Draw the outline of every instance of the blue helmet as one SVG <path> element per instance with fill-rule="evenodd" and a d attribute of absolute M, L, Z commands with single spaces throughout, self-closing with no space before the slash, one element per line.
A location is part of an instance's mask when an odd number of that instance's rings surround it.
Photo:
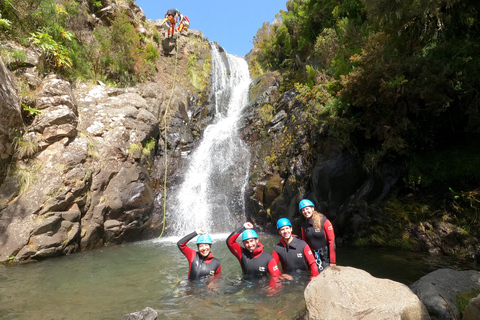
<path fill-rule="evenodd" d="M 305 200 L 301 200 L 299 204 L 299 210 L 300 212 L 303 208 L 308 207 L 315 207 L 315 206 L 312 201 L 311 201 L 307 199 L 303 199 Z"/>
<path fill-rule="evenodd" d="M 286 218 L 282 218 L 277 221 L 277 230 L 285 226 L 289 226 L 292 227 L 292 225 L 290 221 L 288 221 L 290 220 Z"/>
<path fill-rule="evenodd" d="M 252 229 L 246 229 L 242 234 L 242 241 L 244 241 L 253 238 L 257 238 L 258 240 L 258 236 L 256 232 Z"/>
<path fill-rule="evenodd" d="M 196 244 L 198 245 L 201 244 L 207 244 L 212 245 L 212 240 L 210 236 L 211 235 L 206 234 L 202 234 L 198 236 Z"/>

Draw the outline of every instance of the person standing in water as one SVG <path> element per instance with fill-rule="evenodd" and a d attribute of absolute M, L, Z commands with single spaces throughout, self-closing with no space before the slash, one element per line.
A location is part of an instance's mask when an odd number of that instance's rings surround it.
<path fill-rule="evenodd" d="M 307 220 L 303 223 L 301 228 L 302 234 L 302 239 L 307 242 L 307 243 L 313 251 L 317 262 L 317 266 L 320 272 L 325 268 L 331 265 L 336 265 L 335 238 L 333 227 L 330 221 L 322 214 L 316 211 L 313 202 L 307 199 L 305 199 L 299 202 L 299 209 L 302 214 Z"/>
<path fill-rule="evenodd" d="M 286 218 L 282 218 L 277 221 L 277 229 L 282 238 L 281 238 L 279 243 L 274 246 L 272 256 L 276 261 L 281 263 L 282 272 L 287 273 L 310 270 L 313 278 L 319 274 L 316 263 L 316 260 L 308 244 L 296 236 L 292 234 L 292 223 Z"/>
<path fill-rule="evenodd" d="M 177 243 L 178 248 L 186 257 L 189 263 L 189 267 L 188 280 L 195 280 L 206 277 L 219 275 L 221 271 L 221 264 L 219 260 L 214 257 L 211 251 L 212 239 L 206 232 L 204 229 L 199 229 L 180 239 Z M 193 250 L 187 246 L 187 243 L 197 235 L 199 235 L 196 242 L 198 251 Z"/>
<path fill-rule="evenodd" d="M 244 276 L 249 277 L 254 277 L 258 278 L 267 276 L 269 273 L 271 276 L 269 287 L 266 289 L 270 296 L 274 294 L 282 287 L 278 282 L 282 280 L 292 280 L 293 278 L 287 274 L 281 274 L 276 261 L 273 259 L 272 255 L 264 251 L 264 246 L 259 242 L 257 233 L 253 229 L 253 224 L 247 221 L 244 225 L 231 233 L 226 240 L 227 246 L 233 255 L 239 260 Z M 243 248 L 236 242 L 237 238 L 242 235 Z"/>

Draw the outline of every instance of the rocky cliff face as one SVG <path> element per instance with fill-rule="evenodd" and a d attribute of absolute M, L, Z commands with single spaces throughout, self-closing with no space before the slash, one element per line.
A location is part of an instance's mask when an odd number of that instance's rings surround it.
<path fill-rule="evenodd" d="M 0 172 L 0 262 L 20 262 L 62 255 L 111 243 L 119 243 L 158 236 L 162 226 L 161 203 L 164 155 L 167 149 L 169 166 L 168 180 L 171 185 L 184 165 L 185 156 L 194 145 L 202 130 L 214 116 L 206 102 L 209 94 L 208 75 L 203 75 L 204 84 L 192 83 L 187 75 L 197 70 L 188 67 L 189 57 L 194 51 L 198 68 L 203 69 L 210 64 L 209 45 L 200 32 L 189 30 L 176 39 L 164 39 L 157 49 L 162 54 L 157 63 L 158 74 L 150 82 L 129 88 L 110 88 L 101 83 L 93 84 L 70 83 L 54 74 L 45 76 L 39 70 L 40 55 L 33 50 L 24 48 L 31 60 L 13 73 L 0 61 L 0 105 L 3 115 L 0 127 L 0 160 L 5 171 Z M 23 116 L 15 83 L 16 79 L 25 79 L 34 95 L 22 97 L 36 113 Z M 146 31 L 141 24 L 145 19 L 143 11 L 133 2 L 127 9 L 138 32 Z M 98 23 L 113 13 L 110 1 L 98 15 Z M 172 92 L 174 63 L 177 62 L 177 81 Z"/>

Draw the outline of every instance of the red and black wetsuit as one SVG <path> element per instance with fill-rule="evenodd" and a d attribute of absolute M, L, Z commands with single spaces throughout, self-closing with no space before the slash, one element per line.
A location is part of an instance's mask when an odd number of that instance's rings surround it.
<path fill-rule="evenodd" d="M 213 257 L 212 252 L 209 252 L 208 256 L 204 258 L 196 251 L 192 249 L 187 246 L 187 242 L 198 235 L 195 231 L 190 234 L 184 237 L 177 242 L 177 245 L 180 250 L 186 257 L 189 263 L 189 267 L 188 280 L 195 280 L 201 278 L 220 274 L 221 270 L 221 265 L 219 260 Z"/>
<path fill-rule="evenodd" d="M 303 222 L 301 229 L 302 233 L 302 237 L 307 243 L 314 252 L 319 254 L 322 261 L 322 265 L 324 268 L 330 265 L 330 263 L 336 264 L 335 243 L 335 237 L 333 227 L 330 221 L 326 217 L 322 217 L 322 225 L 320 229 L 316 230 L 313 225 L 313 219 Z"/>
<path fill-rule="evenodd" d="M 279 243 L 274 246 L 272 257 L 278 262 L 280 261 L 283 272 L 293 272 L 299 270 L 305 271 L 309 268 L 313 276 L 317 276 L 319 273 L 316 264 L 315 258 L 310 248 L 307 243 L 296 236 L 292 234 L 292 241 L 287 245 L 284 239 L 282 237 Z"/>
<path fill-rule="evenodd" d="M 275 260 L 269 253 L 263 251 L 264 246 L 258 242 L 256 249 L 252 252 L 240 246 L 236 241 L 238 237 L 245 229 L 243 226 L 230 234 L 226 242 L 229 249 L 232 253 L 239 261 L 244 275 L 251 276 L 264 276 L 268 274 L 275 278 L 281 275 L 281 273 Z"/>

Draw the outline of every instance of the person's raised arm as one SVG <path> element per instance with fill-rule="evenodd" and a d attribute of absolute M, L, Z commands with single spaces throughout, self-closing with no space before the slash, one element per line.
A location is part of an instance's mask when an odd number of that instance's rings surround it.
<path fill-rule="evenodd" d="M 242 226 L 231 233 L 227 238 L 226 242 L 227 246 L 232 254 L 239 260 L 241 259 L 242 249 L 241 247 L 236 241 L 239 235 L 245 230 L 244 226 Z"/>
<path fill-rule="evenodd" d="M 179 249 L 186 257 L 189 262 L 193 261 L 193 259 L 196 255 L 196 251 L 188 247 L 187 244 L 189 241 L 199 234 L 205 233 L 205 229 L 200 229 L 198 230 L 193 232 L 180 239 L 177 243 L 177 245 Z"/>

